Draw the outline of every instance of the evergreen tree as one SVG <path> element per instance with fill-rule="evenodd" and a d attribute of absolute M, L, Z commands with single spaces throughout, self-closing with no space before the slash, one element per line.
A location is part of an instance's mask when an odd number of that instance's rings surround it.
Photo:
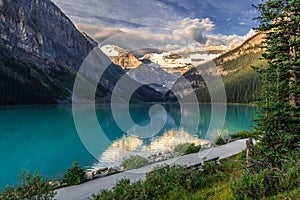
<path fill-rule="evenodd" d="M 259 106 L 259 115 L 256 121 L 256 129 L 262 136 L 260 145 L 258 145 L 257 159 L 262 163 L 264 167 L 281 168 L 284 163 L 292 161 L 299 157 L 300 125 L 300 82 L 299 78 L 300 68 L 300 56 L 299 52 L 300 40 L 300 0 L 262 0 L 264 1 L 255 8 L 262 14 L 258 18 L 260 25 L 258 30 L 266 34 L 264 45 L 266 52 L 262 55 L 268 62 L 268 67 L 259 70 L 261 79 L 263 84 L 261 99 Z"/>

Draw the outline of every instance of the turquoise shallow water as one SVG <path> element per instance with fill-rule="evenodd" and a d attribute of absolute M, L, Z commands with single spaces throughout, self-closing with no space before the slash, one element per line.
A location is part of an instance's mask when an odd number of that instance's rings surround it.
<path fill-rule="evenodd" d="M 50 177 L 50 179 L 62 177 L 63 173 L 71 166 L 73 161 L 78 161 L 80 165 L 85 168 L 89 168 L 98 162 L 88 151 L 82 143 L 78 135 L 74 124 L 71 107 L 67 106 L 43 106 L 39 107 L 0 107 L 0 191 L 7 185 L 15 184 L 18 176 L 23 168 L 34 172 L 37 168 L 41 175 Z M 222 132 L 228 134 L 244 130 L 252 130 L 253 125 L 252 120 L 255 114 L 255 108 L 243 105 L 228 105 L 225 123 Z M 109 105 L 105 105 L 96 107 L 99 123 L 111 142 L 118 140 L 124 135 L 124 131 L 119 128 L 115 122 Z M 180 106 L 176 105 L 164 105 L 167 112 L 167 121 L 163 128 L 155 137 L 158 137 L 168 130 L 173 129 L 178 129 L 181 115 L 189 119 L 192 125 L 197 114 L 192 112 L 181 114 Z M 200 138 L 206 138 L 206 133 L 210 121 L 211 111 L 211 105 L 199 105 L 200 109 L 200 123 L 197 132 L 190 133 Z M 130 105 L 131 116 L 136 123 L 142 126 L 147 125 L 150 121 L 148 112 L 150 105 Z M 152 140 L 146 138 L 142 141 L 149 144 Z M 188 125 L 184 127 L 180 127 L 189 132 L 190 127 Z M 107 147 L 105 145 L 100 151 L 105 151 Z M 214 119 L 216 124 L 220 119 Z"/>

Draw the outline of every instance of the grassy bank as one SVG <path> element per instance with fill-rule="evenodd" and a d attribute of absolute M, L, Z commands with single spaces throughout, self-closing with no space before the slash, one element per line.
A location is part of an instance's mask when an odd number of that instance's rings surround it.
<path fill-rule="evenodd" d="M 103 200 L 118 199 L 116 200 L 136 199 L 140 200 L 147 199 L 175 200 L 179 199 L 184 200 L 196 200 L 203 199 L 216 200 L 261 199 L 265 200 L 294 199 L 300 199 L 299 177 L 300 171 L 300 162 L 297 166 L 290 169 L 279 179 L 278 191 L 279 192 L 269 197 L 269 186 L 267 182 L 269 173 L 267 169 L 259 175 L 255 174 L 251 177 L 244 176 L 247 170 L 246 153 L 244 152 L 232 157 L 222 160 L 220 165 L 216 165 L 214 162 L 206 163 L 201 170 L 195 169 L 188 169 L 179 166 L 167 167 L 163 167 L 151 173 L 147 174 L 146 180 L 133 183 L 126 179 L 120 181 L 110 190 L 104 190 L 100 193 L 93 196 L 93 200 Z M 243 196 L 243 190 L 255 193 L 253 198 Z M 260 193 L 263 195 L 258 198 L 254 198 Z"/>

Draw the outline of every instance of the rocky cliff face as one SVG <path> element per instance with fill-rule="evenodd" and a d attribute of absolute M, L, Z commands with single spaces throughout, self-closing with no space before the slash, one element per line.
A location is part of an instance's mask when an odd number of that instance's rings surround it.
<path fill-rule="evenodd" d="M 83 60 L 88 54 L 88 53 L 98 44 L 91 39 L 78 31 L 68 17 L 65 16 L 57 6 L 48 0 L 0 0 L 0 37 L 4 40 L 5 44 L 11 48 L 16 48 L 51 63 L 58 63 L 62 65 L 69 66 L 77 70 L 81 64 Z"/>
<path fill-rule="evenodd" d="M 138 67 L 138 66 L 142 64 L 142 62 L 137 59 L 134 54 L 127 51 L 119 47 L 112 45 L 106 45 L 102 47 L 101 48 L 101 49 L 110 59 L 113 63 L 121 67 L 126 70 L 130 69 L 134 69 Z"/>
<path fill-rule="evenodd" d="M 5 104 L 43 104 L 70 103 L 73 89 L 73 86 L 77 71 L 86 57 L 98 44 L 86 35 L 77 30 L 68 17 L 54 4 L 49 0 L 0 0 L 0 101 L 0 105 Z M 127 73 L 119 66 L 112 64 L 106 70 L 99 82 L 96 94 L 96 102 L 109 102 L 111 93 L 119 79 Z M 134 97 L 134 101 L 159 101 L 163 98 L 161 94 L 146 86 L 140 89 Z"/>
<path fill-rule="evenodd" d="M 134 69 L 138 67 L 138 66 L 142 64 L 143 63 L 139 61 L 132 53 L 126 52 L 124 53 L 122 53 L 119 57 L 113 58 L 110 59 L 116 64 L 121 66 L 125 69 Z"/>

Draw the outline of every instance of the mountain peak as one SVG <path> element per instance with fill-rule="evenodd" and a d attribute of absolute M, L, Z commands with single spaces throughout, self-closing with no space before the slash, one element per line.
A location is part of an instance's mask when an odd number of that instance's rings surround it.
<path fill-rule="evenodd" d="M 138 67 L 138 66 L 142 64 L 142 62 L 137 59 L 133 53 L 128 52 L 125 50 L 117 46 L 113 45 L 106 45 L 100 48 L 103 52 L 103 53 L 107 55 L 113 63 L 120 66 L 124 69 L 134 69 Z"/>
<path fill-rule="evenodd" d="M 22 51 L 36 56 L 49 62 L 58 63 L 77 69 L 80 67 L 82 61 L 97 44 L 94 40 L 79 32 L 71 21 L 55 4 L 48 0 L 38 0 L 34 1 L 22 0 L 15 1 L 5 0 L 1 0 L 0 5 L 0 37 L 6 44 L 8 46 L 19 49 L 19 53 Z"/>

